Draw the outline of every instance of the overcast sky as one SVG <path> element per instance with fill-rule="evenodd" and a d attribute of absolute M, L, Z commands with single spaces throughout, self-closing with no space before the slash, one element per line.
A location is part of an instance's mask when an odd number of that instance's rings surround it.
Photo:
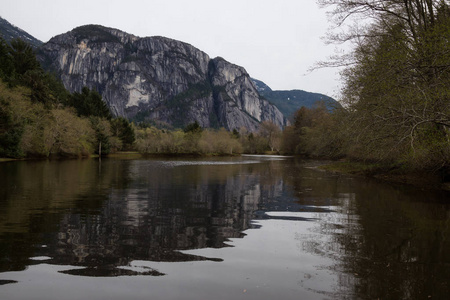
<path fill-rule="evenodd" d="M 324 60 L 334 53 L 334 46 L 326 45 L 322 39 L 330 25 L 327 20 L 326 11 L 318 7 L 315 0 L 125 0 L 2 0 L 0 16 L 42 41 L 46 42 L 52 37 L 82 25 L 95 24 L 116 28 L 141 37 L 152 36 L 163 36 L 186 42 L 207 53 L 211 58 L 220 56 L 232 63 L 243 66 L 252 77 L 263 81 L 274 90 L 302 89 L 306 91 L 323 93 L 335 97 L 339 91 L 338 71 L 334 69 L 322 69 L 308 74 L 307 70 L 317 61 Z"/>

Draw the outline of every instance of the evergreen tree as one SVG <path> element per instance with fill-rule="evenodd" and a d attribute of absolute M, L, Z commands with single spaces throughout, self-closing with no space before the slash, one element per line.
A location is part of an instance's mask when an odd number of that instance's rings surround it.
<path fill-rule="evenodd" d="M 104 103 L 100 94 L 94 90 L 90 90 L 88 87 L 84 87 L 81 93 L 74 92 L 69 99 L 68 103 L 76 109 L 79 116 L 92 116 L 104 118 L 111 119 L 111 113 L 108 107 L 105 102 Z"/>
<path fill-rule="evenodd" d="M 92 116 L 90 118 L 92 128 L 96 131 L 96 137 L 95 152 L 96 153 L 103 156 L 109 154 L 111 151 L 110 137 L 112 136 L 111 132 L 111 128 L 110 124 L 106 119 Z"/>
<path fill-rule="evenodd" d="M 118 137 L 121 141 L 124 149 L 125 148 L 130 148 L 133 144 L 135 141 L 135 133 L 133 128 L 128 120 L 122 117 L 119 117 L 112 120 L 111 121 L 111 128 L 113 136 Z"/>
<path fill-rule="evenodd" d="M 201 127 L 197 121 L 196 121 L 193 123 L 189 124 L 185 127 L 183 131 L 186 133 L 195 133 L 202 132 L 202 128 Z"/>
<path fill-rule="evenodd" d="M 38 62 L 31 46 L 22 40 L 20 39 L 14 39 L 10 41 L 11 45 L 11 54 L 14 67 L 16 73 L 21 76 L 25 74 L 27 71 L 38 70 L 42 71 L 40 64 Z"/>
<path fill-rule="evenodd" d="M 44 72 L 36 58 L 35 54 L 31 46 L 20 39 L 15 39 L 11 41 L 11 46 L 7 45 L 4 40 L 0 40 L 0 77 L 2 78 L 12 86 L 22 85 L 30 88 L 30 92 L 31 100 L 40 102 L 49 107 L 55 104 L 65 102 L 68 94 L 61 82 L 54 76 L 48 73 Z"/>
<path fill-rule="evenodd" d="M 0 76 L 4 81 L 9 82 L 13 76 L 14 72 L 14 66 L 13 61 L 11 55 L 11 49 L 4 39 L 0 37 Z"/>
<path fill-rule="evenodd" d="M 2 100 L 1 99 L 0 106 L 0 157 L 6 157 L 17 158 L 23 156 L 23 154 L 20 148 L 20 143 L 23 132 L 23 126 L 14 122 L 9 111 L 8 103 Z"/>

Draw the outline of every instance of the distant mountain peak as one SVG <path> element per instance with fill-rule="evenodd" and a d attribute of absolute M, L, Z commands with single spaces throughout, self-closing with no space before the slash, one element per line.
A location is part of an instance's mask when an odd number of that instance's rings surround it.
<path fill-rule="evenodd" d="M 261 96 L 262 96 L 277 107 L 283 114 L 287 119 L 291 119 L 296 111 L 302 107 L 312 108 L 318 101 L 324 101 L 329 110 L 331 110 L 341 105 L 337 101 L 330 97 L 323 94 L 317 93 L 313 93 L 301 90 L 273 90 L 267 85 L 263 82 L 259 80 L 252 78 L 252 80 Z"/>
<path fill-rule="evenodd" d="M 37 39 L 26 32 L 10 23 L 6 20 L 0 17 L 0 34 L 4 40 L 5 39 L 9 44 L 10 41 L 14 39 L 19 38 L 31 45 L 32 47 L 36 48 L 43 44 L 43 42 Z"/>
<path fill-rule="evenodd" d="M 263 82 L 254 78 L 251 78 L 251 79 L 255 85 L 256 88 L 258 92 L 270 92 L 273 90 L 270 87 Z"/>

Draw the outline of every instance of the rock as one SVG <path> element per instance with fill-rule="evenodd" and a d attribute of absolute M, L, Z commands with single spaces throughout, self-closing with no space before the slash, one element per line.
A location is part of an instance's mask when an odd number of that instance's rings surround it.
<path fill-rule="evenodd" d="M 245 127 L 251 131 L 256 131 L 261 121 L 269 120 L 281 127 L 287 126 L 287 121 L 276 107 L 261 97 L 245 69 L 230 63 L 221 58 L 212 59 L 205 53 L 186 43 L 162 37 L 151 37 L 141 38 L 118 30 L 95 25 L 86 25 L 55 37 L 41 47 L 38 56 L 45 69 L 53 71 L 59 75 L 67 89 L 72 92 L 79 92 L 85 86 L 96 89 L 111 109 L 114 115 L 124 117 L 138 122 L 143 121 L 168 124 L 179 128 L 196 121 L 203 127 L 224 127 L 229 130 Z"/>
<path fill-rule="evenodd" d="M 30 34 L 8 22 L 8 21 L 0 17 L 0 35 L 8 44 L 14 39 L 20 39 L 26 42 L 32 47 L 35 49 L 42 45 L 44 43 L 43 42 L 30 35 Z"/>

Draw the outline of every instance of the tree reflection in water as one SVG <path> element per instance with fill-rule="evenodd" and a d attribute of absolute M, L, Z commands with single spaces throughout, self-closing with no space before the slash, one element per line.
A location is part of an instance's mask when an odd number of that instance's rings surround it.
<path fill-rule="evenodd" d="M 449 192 L 419 190 L 413 187 L 398 185 L 390 185 L 372 180 L 360 179 L 337 175 L 331 176 L 325 173 L 320 176 L 314 171 L 305 170 L 300 177 L 290 176 L 300 204 L 323 206 L 335 211 L 325 214 L 318 212 L 316 216 L 318 224 L 310 235 L 300 237 L 304 250 L 322 256 L 330 258 L 336 262 L 329 269 L 339 276 L 334 297 L 340 298 L 383 299 L 446 299 L 450 293 L 450 207 Z"/>
<path fill-rule="evenodd" d="M 173 160 L 165 161 L 103 160 L 101 167 L 90 161 L 38 162 L 21 164 L 13 170 L 4 170 L 17 175 L 10 177 L 15 188 L 6 190 L 4 197 L 7 221 L 1 223 L 6 243 L 1 243 L 8 257 L 20 256 L 11 259 L 16 265 L 5 259 L 1 271 L 22 270 L 29 264 L 28 257 L 35 255 L 50 256 L 52 264 L 79 266 L 86 268 L 64 271 L 69 274 L 91 276 L 146 275 L 162 275 L 156 270 L 145 270 L 141 273 L 134 273 L 117 267 L 126 266 L 133 260 L 139 260 L 176 262 L 204 260 L 220 261 L 220 259 L 184 254 L 180 250 L 210 247 L 217 248 L 228 246 L 224 243 L 230 238 L 239 238 L 243 236 L 243 231 L 251 226 L 250 221 L 263 193 L 267 199 L 273 191 L 281 187 L 278 182 L 268 189 L 261 189 L 261 166 L 252 161 L 185 161 Z M 29 164 L 34 164 L 33 173 L 29 173 Z M 18 196 L 21 202 L 17 207 L 14 201 Z"/>
<path fill-rule="evenodd" d="M 96 160 L 86 160 L 3 163 L 0 170 L 0 273 L 25 270 L 30 265 L 44 263 L 64 267 L 60 272 L 73 275 L 108 277 L 140 275 L 160 276 L 164 273 L 151 267 L 151 262 L 184 262 L 191 261 L 220 262 L 222 258 L 197 254 L 185 250 L 228 247 L 230 239 L 244 237 L 244 231 L 272 221 L 293 231 L 298 254 L 306 258 L 306 253 L 324 263 L 315 267 L 317 271 L 334 275 L 334 282 L 324 282 L 324 286 L 334 285 L 332 289 L 320 286 L 320 282 L 310 285 L 315 275 L 299 269 L 298 289 L 312 291 L 324 298 L 349 299 L 445 299 L 450 293 L 450 231 L 450 206 L 448 193 L 433 192 L 322 172 L 314 168 L 317 162 L 307 163 L 296 160 L 263 160 L 244 158 L 175 159 L 169 160 L 148 159 L 134 160 L 104 159 L 100 166 Z M 14 283 L 14 278 L 1 277 L 0 286 Z M 131 267 L 133 261 L 150 262 L 137 264 L 139 268 Z"/>

